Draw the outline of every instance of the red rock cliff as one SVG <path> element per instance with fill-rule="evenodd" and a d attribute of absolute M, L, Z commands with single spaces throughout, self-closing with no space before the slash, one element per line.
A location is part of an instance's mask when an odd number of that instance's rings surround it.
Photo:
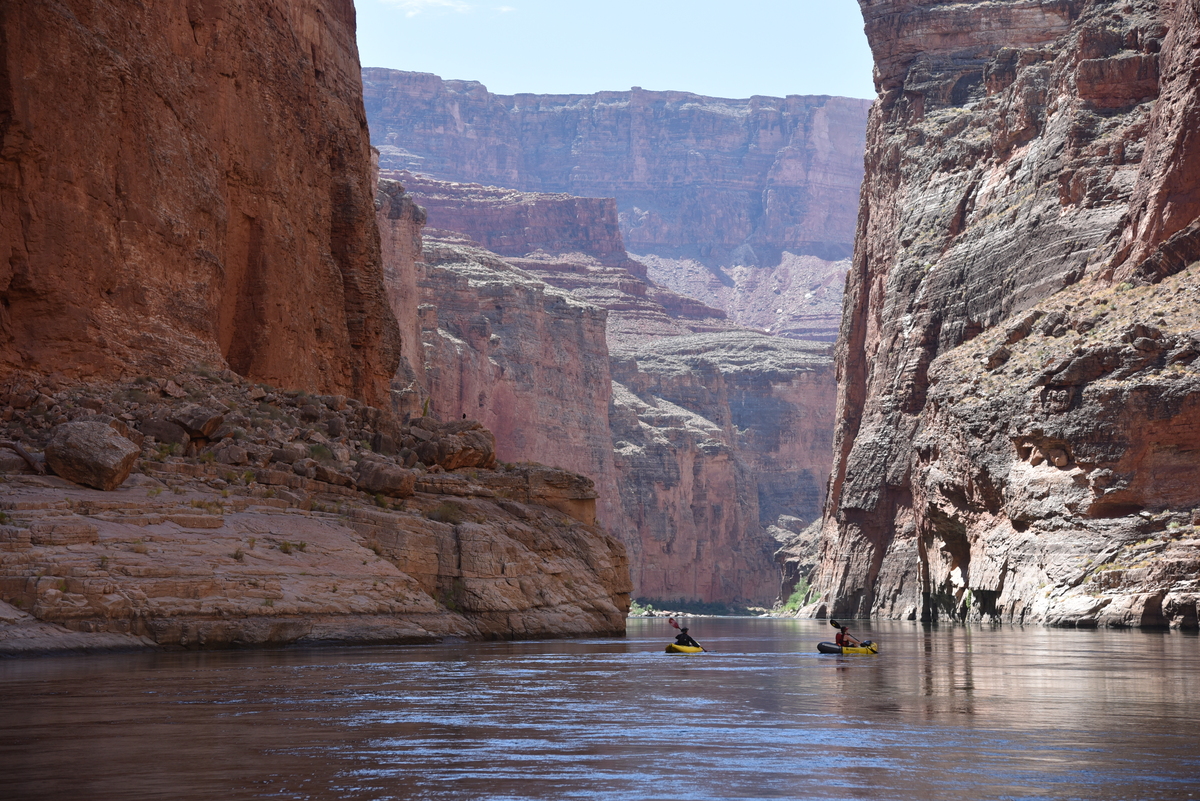
<path fill-rule="evenodd" d="M 840 384 L 833 470 L 810 614 L 1043 621 L 1071 625 L 1196 625 L 1200 484 L 1180 477 L 1200 472 L 1196 316 L 1198 114 L 1197 7 L 1193 2 L 860 2 L 876 63 L 879 98 L 871 113 L 859 225 L 837 357 Z"/>
<path fill-rule="evenodd" d="M 404 169 L 446 180 L 492 184 L 526 191 L 616 198 L 625 247 L 647 259 L 654 281 L 725 310 L 739 323 L 832 338 L 837 326 L 830 313 L 839 304 L 841 283 L 852 246 L 857 192 L 862 173 L 862 151 L 867 101 L 829 97 L 720 99 L 679 92 L 604 92 L 589 96 L 493 95 L 477 82 L 448 81 L 426 74 L 367 68 L 363 85 L 373 138 L 385 168 Z M 785 259 L 793 263 L 783 271 L 774 270 Z"/>
<path fill-rule="evenodd" d="M 497 433 L 497 455 L 507 461 L 534 460 L 578 471 L 595 479 L 600 520 L 628 543 L 636 595 L 654 599 L 769 603 L 779 591 L 771 556 L 779 541 L 816 517 L 828 466 L 834 389 L 826 346 L 777 339 L 737 328 L 720 313 L 647 281 L 640 264 L 624 255 L 611 201 L 531 193 L 436 180 L 407 173 L 385 173 L 399 179 L 429 214 L 421 291 L 426 376 L 433 409 L 446 416 L 479 418 Z M 469 244 L 472 239 L 503 250 L 503 257 Z"/>
<path fill-rule="evenodd" d="M 383 401 L 398 358 L 398 334 L 383 292 L 367 129 L 363 106 L 351 0 L 212 0 L 202 3 L 64 2 L 6 3 L 0 11 L 0 136 L 0 370 L 57 371 L 80 377 L 154 372 L 195 361 L 225 363 L 248 378 Z"/>

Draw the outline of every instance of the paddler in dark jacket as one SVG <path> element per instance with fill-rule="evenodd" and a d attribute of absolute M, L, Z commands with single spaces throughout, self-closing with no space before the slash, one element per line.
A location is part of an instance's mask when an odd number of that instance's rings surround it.
<path fill-rule="evenodd" d="M 676 637 L 675 642 L 676 645 L 686 647 L 700 647 L 698 643 L 687 633 L 689 628 L 683 627 L 680 632 Z"/>

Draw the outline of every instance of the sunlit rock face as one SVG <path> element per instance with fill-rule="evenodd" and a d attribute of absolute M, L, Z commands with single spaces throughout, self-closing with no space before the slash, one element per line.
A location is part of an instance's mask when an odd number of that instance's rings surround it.
<path fill-rule="evenodd" d="M 797 542 L 791 563 L 799 565 L 814 536 L 820 539 L 811 614 L 1044 621 L 1062 625 L 1196 626 L 1200 452 L 1196 412 L 1196 260 L 1200 259 L 1197 118 L 1200 28 L 1195 4 L 1150 2 L 860 2 L 875 59 L 879 99 L 871 113 L 859 226 L 836 359 L 840 384 L 830 500 L 821 529 Z"/>
<path fill-rule="evenodd" d="M 494 639 L 622 634 L 629 603 L 629 572 L 624 544 L 595 525 L 596 492 L 591 479 L 551 467 L 496 465 L 493 435 L 474 420 L 439 421 L 424 416 L 402 424 L 383 411 L 344 396 L 268 390 L 227 370 L 202 369 L 156 383 L 146 379 L 80 384 L 52 378 L 33 391 L 0 392 L 0 399 L 21 407 L 0 416 L 0 441 L 24 437 L 31 460 L 0 450 L 0 655 L 152 647 L 214 648 L 255 645 L 428 642 L 447 637 Z M 46 426 L 46 398 L 68 422 Z"/>
<path fill-rule="evenodd" d="M 769 603 L 779 591 L 772 555 L 780 539 L 816 518 L 828 469 L 833 403 L 831 359 L 826 345 L 783 340 L 738 328 L 720 312 L 646 280 L 643 268 L 622 250 L 613 201 L 522 192 L 385 171 L 384 175 L 397 178 L 426 213 L 424 265 L 418 265 L 425 372 L 431 407 L 444 416 L 478 418 L 496 432 L 498 457 L 513 462 L 532 460 L 579 471 L 595 479 L 599 521 L 623 537 L 630 551 L 635 597 Z M 478 247 L 484 241 L 500 254 Z"/>
<path fill-rule="evenodd" d="M 429 240 L 424 252 L 424 274 L 420 284 L 426 381 L 433 411 L 448 419 L 464 416 L 480 420 L 497 434 L 497 457 L 504 462 L 536 461 L 585 474 L 596 483 L 598 520 L 616 533 L 623 525 L 607 418 L 610 384 L 604 310 L 574 298 L 485 250 L 467 245 Z"/>
<path fill-rule="evenodd" d="M 676 92 L 626 91 L 579 95 L 493 95 L 477 82 L 446 80 L 427 74 L 368 68 L 364 73 L 364 89 L 373 138 L 385 169 L 404 169 L 444 180 L 480 183 L 528 191 L 616 199 L 625 247 L 645 260 L 651 278 L 670 289 L 726 311 L 738 324 L 833 340 L 844 275 L 852 248 L 868 101 L 822 96 L 733 100 Z"/>
<path fill-rule="evenodd" d="M 385 300 L 372 202 L 374 192 L 356 46 L 354 10 L 350 0 L 254 0 L 208 3 L 63 2 L 6 4 L 1 21 L 5 56 L 0 75 L 0 119 L 5 143 L 0 162 L 0 370 L 87 377 L 159 372 L 199 361 L 230 366 L 241 375 L 262 381 L 385 402 L 398 354 L 398 333 Z"/>

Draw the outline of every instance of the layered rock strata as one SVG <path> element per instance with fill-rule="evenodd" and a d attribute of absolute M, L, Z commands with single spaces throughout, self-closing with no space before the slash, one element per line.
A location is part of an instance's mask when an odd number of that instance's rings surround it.
<path fill-rule="evenodd" d="M 55 406 L 24 406 L 25 388 L 9 387 L 5 434 L 22 434 L 34 455 L 55 429 L 78 425 L 110 426 L 141 452 L 134 473 L 113 492 L 86 489 L 53 475 L 38 475 L 23 459 L 0 455 L 6 490 L 0 506 L 0 654 L 124 648 L 434 641 L 446 636 L 498 638 L 620 634 L 628 606 L 628 567 L 623 544 L 594 526 L 596 494 L 590 479 L 535 465 L 492 468 L 492 436 L 473 421 L 442 423 L 424 417 L 399 426 L 380 410 L 340 396 L 314 396 L 241 383 L 232 371 L 105 387 L 43 384 L 39 389 Z"/>
<path fill-rule="evenodd" d="M 669 338 L 613 353 L 613 398 L 609 417 L 625 515 L 639 536 L 628 541 L 634 584 L 642 596 L 663 600 L 692 599 L 770 603 L 779 591 L 771 556 L 781 542 L 800 531 L 819 515 L 831 441 L 834 386 L 827 348 L 818 343 L 804 343 L 742 331 Z"/>
<path fill-rule="evenodd" d="M 493 95 L 477 82 L 448 81 L 426 74 L 367 68 L 364 72 L 364 89 L 373 142 L 380 149 L 383 168 L 405 169 L 444 180 L 491 184 L 525 191 L 616 199 L 625 246 L 648 259 L 654 281 L 723 309 L 742 325 L 816 333 L 831 340 L 836 328 L 815 292 L 831 286 L 838 293 L 851 251 L 868 101 L 830 97 L 720 99 L 679 92 L 627 91 L 575 96 Z M 803 269 L 774 270 L 782 261 L 805 257 Z"/>
<path fill-rule="evenodd" d="M 1194 308 L 1197 215 L 1195 122 L 1198 103 L 1197 8 L 1191 3 L 1012 3 L 861 3 L 875 60 L 879 100 L 871 113 L 859 229 L 837 356 L 840 383 L 834 463 L 810 614 L 1042 621 L 1067 625 L 1196 626 L 1200 552 L 1191 533 L 1199 503 L 1200 438 L 1195 427 Z"/>
<path fill-rule="evenodd" d="M 0 75 L 0 315 L 0 371 L 19 369 L 84 377 L 156 373 L 196 362 L 226 363 L 244 377 L 350 395 L 384 405 L 397 358 L 398 334 L 384 296 L 372 201 L 374 192 L 351 0 L 254 0 L 208 3 L 64 2 L 7 4 L 0 19 L 5 56 Z"/>
<path fill-rule="evenodd" d="M 769 603 L 779 590 L 771 555 L 786 532 L 799 530 L 816 516 L 828 465 L 834 387 L 826 346 L 780 340 L 736 328 L 719 312 L 646 281 L 641 265 L 624 254 L 611 201 L 528 193 L 384 171 L 400 180 L 429 217 L 421 283 L 427 380 L 432 407 L 447 417 L 477 416 L 497 432 L 500 459 L 545 461 L 595 478 L 600 520 L 627 541 L 637 596 L 650 599 Z M 503 257 L 478 246 L 481 241 L 503 250 Z"/>
<path fill-rule="evenodd" d="M 609 311 L 605 333 L 610 344 L 616 346 L 687 334 L 738 329 L 723 312 L 648 281 L 645 266 L 627 255 L 616 222 L 616 209 L 611 199 L 578 198 L 569 195 L 520 192 L 496 187 L 440 181 L 406 172 L 383 171 L 384 178 L 399 181 L 424 211 L 429 222 L 424 237 L 434 241 L 468 243 L 503 256 L 503 261 L 579 298 Z M 434 293 L 424 299 L 436 305 Z"/>
<path fill-rule="evenodd" d="M 504 462 L 537 461 L 585 474 L 595 481 L 601 522 L 615 532 L 623 529 L 607 419 L 610 382 L 604 311 L 549 286 L 488 251 L 468 245 L 431 241 L 425 250 L 421 288 L 425 379 L 432 409 L 447 418 L 476 417 L 497 434 L 497 456 Z"/>

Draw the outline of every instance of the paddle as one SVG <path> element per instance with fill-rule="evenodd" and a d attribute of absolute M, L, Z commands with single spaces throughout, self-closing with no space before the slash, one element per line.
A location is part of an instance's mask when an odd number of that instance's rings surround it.
<path fill-rule="evenodd" d="M 673 617 L 669 617 L 668 621 L 671 626 L 676 629 L 682 631 L 681 627 L 678 623 Z M 707 649 L 704 648 L 697 643 L 697 647 L 700 647 L 702 651 L 707 652 Z"/>

